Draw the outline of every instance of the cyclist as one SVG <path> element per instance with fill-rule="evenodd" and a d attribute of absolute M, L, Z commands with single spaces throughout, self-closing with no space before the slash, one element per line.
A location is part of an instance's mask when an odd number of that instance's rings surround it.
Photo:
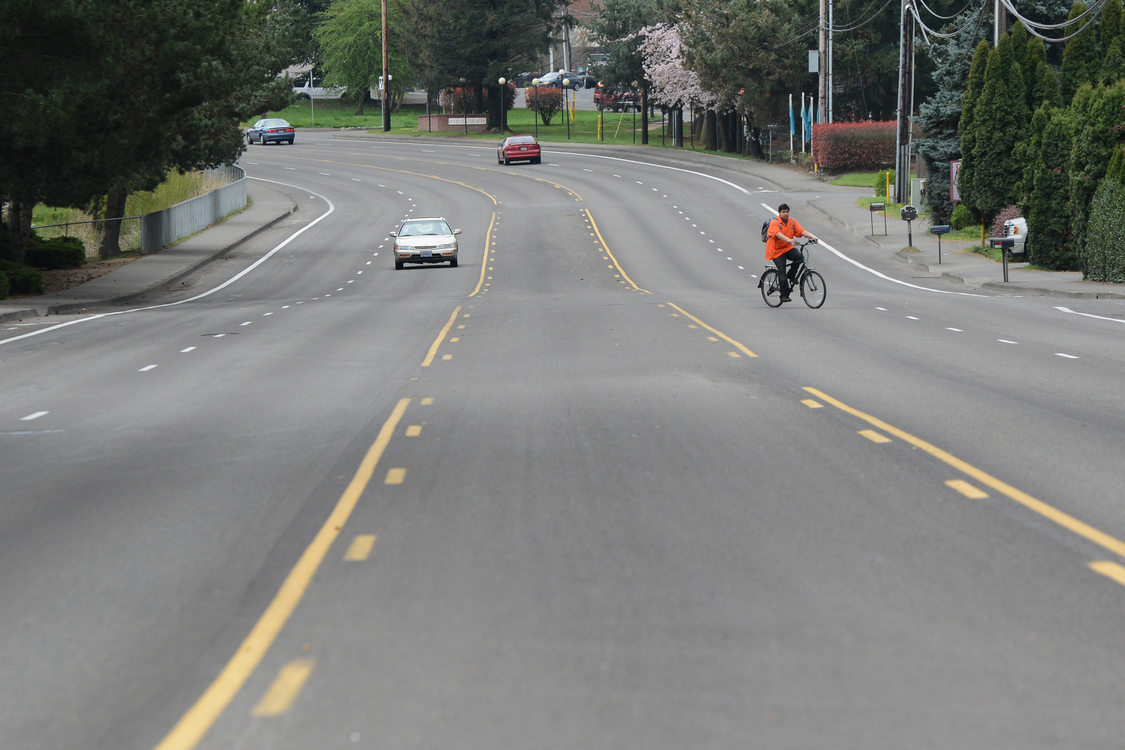
<path fill-rule="evenodd" d="M 807 237 L 815 242 L 819 242 L 819 238 L 807 231 L 794 219 L 790 217 L 790 207 L 783 203 L 778 206 L 778 216 L 769 223 L 767 234 L 766 259 L 774 262 L 781 279 L 781 302 L 788 302 L 795 275 L 802 261 L 802 257 L 794 242 L 795 237 Z M 786 269 L 786 260 L 790 261 L 788 273 Z"/>

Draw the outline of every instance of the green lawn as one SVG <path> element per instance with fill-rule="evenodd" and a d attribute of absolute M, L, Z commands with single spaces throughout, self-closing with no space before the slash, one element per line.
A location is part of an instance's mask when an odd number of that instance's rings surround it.
<path fill-rule="evenodd" d="M 600 139 L 598 129 L 598 112 L 594 110 L 575 110 L 575 120 L 568 125 L 563 112 L 556 113 L 550 125 L 536 124 L 533 111 L 517 108 L 506 112 L 506 125 L 510 132 L 536 135 L 543 142 L 570 142 L 630 145 L 641 142 L 641 114 L 603 112 Z M 366 106 L 362 115 L 355 114 L 355 104 L 326 100 L 318 100 L 311 103 L 304 102 L 267 115 L 284 118 L 297 128 L 319 127 L 328 128 L 364 128 L 376 133 L 383 133 L 379 105 Z M 417 118 L 426 114 L 424 105 L 406 105 L 391 114 L 391 134 L 433 137 L 466 137 L 462 132 L 433 133 L 417 130 Z M 662 146 L 660 119 L 650 120 L 649 146 Z M 487 141 L 498 141 L 497 133 L 470 134 L 469 138 Z M 693 150 L 688 139 L 683 150 L 703 151 L 697 144 Z M 664 139 L 663 146 L 672 147 L 671 137 Z M 735 154 L 721 154 L 734 158 L 742 158 Z"/>

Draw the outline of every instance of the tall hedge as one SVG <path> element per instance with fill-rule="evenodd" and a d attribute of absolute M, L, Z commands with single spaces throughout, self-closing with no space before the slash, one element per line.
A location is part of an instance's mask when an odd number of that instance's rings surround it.
<path fill-rule="evenodd" d="M 1098 188 L 1091 203 L 1084 258 L 1085 277 L 1097 281 L 1125 283 L 1125 184 L 1108 177 Z"/>
<path fill-rule="evenodd" d="M 1091 24 L 1082 32 L 1065 42 L 1062 55 L 1061 74 L 1062 97 L 1064 104 L 1069 104 L 1083 84 L 1096 82 L 1100 74 L 1101 63 L 1095 26 Z M 1082 0 L 1075 0 L 1067 20 L 1073 20 L 1086 11 L 1089 6 Z"/>
<path fill-rule="evenodd" d="M 1074 128 L 1069 110 L 1049 108 L 1047 122 L 1043 134 L 1044 146 L 1036 159 L 1036 165 L 1025 214 L 1028 225 L 1026 247 L 1030 261 L 1043 267 L 1059 270 L 1079 270 L 1078 256 L 1072 252 L 1070 246 L 1071 233 L 1067 213 L 1069 194 L 1069 150 L 1059 146 L 1070 143 Z"/>
<path fill-rule="evenodd" d="M 819 124 L 813 127 L 812 148 L 814 158 L 820 167 L 830 172 L 849 170 L 869 170 L 882 168 L 895 163 L 896 122 L 892 121 L 874 122 L 858 122 Z"/>
<path fill-rule="evenodd" d="M 1074 236 L 1074 249 L 1080 257 L 1084 257 L 1086 242 L 1086 230 L 1094 194 L 1105 176 L 1115 148 L 1125 134 L 1117 130 L 1125 121 L 1122 116 L 1125 103 L 1125 80 L 1109 87 L 1084 85 L 1077 91 L 1070 109 L 1075 127 L 1071 143 L 1069 171 L 1070 184 L 1069 197 L 1069 214 Z"/>

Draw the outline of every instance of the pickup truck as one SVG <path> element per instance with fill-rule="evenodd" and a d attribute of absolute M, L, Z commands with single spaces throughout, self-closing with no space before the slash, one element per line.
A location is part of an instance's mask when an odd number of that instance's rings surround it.
<path fill-rule="evenodd" d="M 595 105 L 604 108 L 608 108 L 615 112 L 623 111 L 628 111 L 637 107 L 637 100 L 635 92 L 629 91 L 624 91 L 620 92 L 608 90 L 603 87 L 595 87 L 593 94 L 593 101 Z"/>

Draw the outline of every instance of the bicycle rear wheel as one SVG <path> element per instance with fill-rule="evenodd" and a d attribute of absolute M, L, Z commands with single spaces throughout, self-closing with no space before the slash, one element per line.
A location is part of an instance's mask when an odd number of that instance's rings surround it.
<path fill-rule="evenodd" d="M 827 291 L 825 282 L 822 276 L 816 271 L 810 270 L 805 273 L 801 280 L 800 287 L 801 295 L 808 307 L 815 309 L 820 308 L 826 299 Z"/>
<path fill-rule="evenodd" d="M 759 285 L 763 299 L 768 306 L 774 308 L 778 307 L 782 304 L 781 295 L 781 283 L 779 274 L 776 269 L 767 269 L 761 274 Z"/>

